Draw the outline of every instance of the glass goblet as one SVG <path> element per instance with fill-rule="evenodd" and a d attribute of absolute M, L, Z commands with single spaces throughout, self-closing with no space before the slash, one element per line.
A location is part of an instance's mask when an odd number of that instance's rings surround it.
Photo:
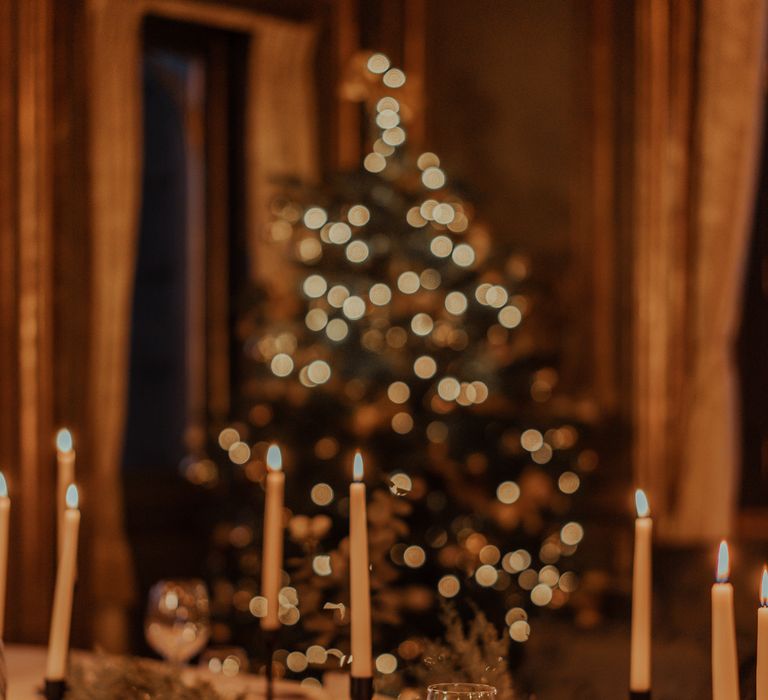
<path fill-rule="evenodd" d="M 155 651 L 167 661 L 176 665 L 183 664 L 203 650 L 210 636 L 209 598 L 205 584 L 197 579 L 161 580 L 150 589 L 144 628 L 147 642 Z"/>
<path fill-rule="evenodd" d="M 496 700 L 497 691 L 495 687 L 483 684 L 463 683 L 442 683 L 428 686 L 427 700 Z"/>

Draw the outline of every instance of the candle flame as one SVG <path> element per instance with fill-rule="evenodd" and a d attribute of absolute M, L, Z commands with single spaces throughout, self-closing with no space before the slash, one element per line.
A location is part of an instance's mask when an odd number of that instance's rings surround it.
<path fill-rule="evenodd" d="M 717 572 L 716 579 L 718 583 L 724 583 L 728 581 L 730 572 L 729 551 L 727 542 L 724 539 L 720 544 L 718 553 Z"/>
<path fill-rule="evenodd" d="M 356 451 L 354 459 L 353 468 L 353 477 L 356 482 L 362 481 L 363 477 L 364 471 L 363 459 L 360 451 Z"/>
<path fill-rule="evenodd" d="M 764 566 L 762 574 L 761 582 L 760 601 L 761 607 L 768 607 L 768 566 Z"/>
<path fill-rule="evenodd" d="M 278 471 L 282 470 L 282 458 L 281 451 L 278 445 L 273 443 L 268 447 L 266 458 L 267 467 L 271 470 Z"/>
<path fill-rule="evenodd" d="M 644 518 L 650 516 L 650 510 L 648 500 L 645 492 L 641 489 L 637 489 L 635 493 L 635 501 L 638 518 Z"/>
<path fill-rule="evenodd" d="M 68 486 L 65 499 L 67 508 L 72 509 L 78 508 L 79 500 L 78 490 L 75 484 L 73 483 Z"/>
<path fill-rule="evenodd" d="M 8 492 L 7 483 L 4 475 L 0 470 L 0 497 L 8 497 Z"/>
<path fill-rule="evenodd" d="M 56 447 L 59 452 L 70 452 L 73 448 L 73 438 L 71 433 L 67 428 L 62 428 L 57 432 L 56 439 Z"/>

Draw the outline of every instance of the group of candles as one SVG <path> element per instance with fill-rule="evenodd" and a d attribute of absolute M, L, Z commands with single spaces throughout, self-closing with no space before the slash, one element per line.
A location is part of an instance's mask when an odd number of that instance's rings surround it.
<path fill-rule="evenodd" d="M 630 681 L 630 698 L 638 700 L 649 700 L 651 695 L 651 671 L 652 523 L 647 497 L 641 489 L 636 494 L 637 518 L 635 524 L 635 536 L 632 605 Z M 716 579 L 711 592 L 711 663 L 713 700 L 739 700 L 740 694 L 734 611 L 734 589 L 729 580 L 730 568 L 728 544 L 722 540 L 718 551 Z M 756 678 L 756 697 L 761 700 L 768 698 L 768 568 L 764 567 L 760 587 L 760 606 L 758 610 L 758 624 Z"/>
<path fill-rule="evenodd" d="M 58 562 L 50 629 L 48 653 L 46 665 L 46 690 L 54 689 L 52 695 L 62 695 L 67 666 L 73 597 L 77 570 L 76 566 L 80 517 L 78 506 L 78 492 L 74 483 L 75 455 L 71 434 L 66 430 L 61 430 L 57 435 L 57 542 Z M 11 504 L 5 477 L 0 472 L 0 640 L 4 635 L 4 619 L 7 581 L 7 566 L 10 530 L 10 512 Z"/>
<path fill-rule="evenodd" d="M 63 683 L 66 675 L 73 595 L 77 572 L 76 566 L 80 517 L 75 477 L 75 454 L 70 433 L 64 429 L 57 436 L 57 525 L 58 561 L 46 670 L 47 684 Z M 373 673 L 370 586 L 366 501 L 362 455 L 357 451 L 354 460 L 349 506 L 351 640 L 351 677 L 363 688 L 369 688 Z M 630 696 L 639 700 L 651 696 L 652 521 L 647 496 L 640 489 L 636 493 L 636 510 L 632 605 L 630 680 Z M 267 466 L 262 573 L 262 594 L 268 604 L 260 625 L 265 632 L 274 632 L 280 628 L 279 598 L 282 581 L 284 524 L 283 519 L 285 483 L 280 448 L 273 444 L 268 449 L 266 460 Z M 729 580 L 729 549 L 724 540 L 719 547 L 716 580 L 711 591 L 712 677 L 713 700 L 739 700 L 739 685 L 734 613 L 734 590 Z M 768 568 L 764 568 L 760 588 L 758 623 L 756 686 L 758 698 L 768 698 Z M 4 476 L 0 472 L 0 639 L 3 633 L 9 534 L 10 499 Z"/>
<path fill-rule="evenodd" d="M 373 673 L 369 558 L 367 524 L 366 488 L 363 482 L 363 460 L 359 451 L 355 453 L 353 467 L 353 479 L 349 491 L 350 589 L 351 662 L 352 695 L 355 700 L 371 697 L 371 681 Z M 282 579 L 283 553 L 283 507 L 285 484 L 285 476 L 282 470 L 282 458 L 279 446 L 272 444 L 267 451 L 266 497 L 264 514 L 262 572 L 262 595 L 266 600 L 266 613 L 261 619 L 261 626 L 264 631 L 273 633 L 280 627 L 279 612 L 279 595 Z"/>
<path fill-rule="evenodd" d="M 77 489 L 74 483 L 75 471 L 75 454 L 71 434 L 64 429 L 57 434 L 57 535 L 58 563 L 51 621 L 46 671 L 46 696 L 59 697 L 63 695 L 67 668 L 73 597 L 77 573 L 77 555 L 80 518 Z M 363 462 L 359 451 L 354 458 L 354 480 L 350 487 L 350 563 L 352 678 L 364 690 L 371 687 L 372 667 L 371 619 L 366 500 L 366 489 L 363 482 Z M 285 476 L 282 470 L 282 457 L 278 445 L 269 446 L 266 459 L 267 467 L 262 574 L 262 594 L 267 602 L 266 614 L 261 619 L 261 629 L 269 633 L 280 629 L 279 598 L 282 580 L 284 524 L 283 519 Z M 0 638 L 2 640 L 8 554 L 10 501 L 4 476 L 0 472 Z"/>

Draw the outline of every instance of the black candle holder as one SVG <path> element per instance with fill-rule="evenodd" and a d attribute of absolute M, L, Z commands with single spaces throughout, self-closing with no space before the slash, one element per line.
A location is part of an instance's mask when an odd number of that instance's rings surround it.
<path fill-rule="evenodd" d="M 46 700 L 63 700 L 67 692 L 67 683 L 63 680 L 52 680 L 46 679 L 44 682 L 43 694 Z"/>
<path fill-rule="evenodd" d="M 373 681 L 372 677 L 359 677 L 351 676 L 350 691 L 351 700 L 372 700 L 373 696 Z"/>
<path fill-rule="evenodd" d="M 630 691 L 629 700 L 651 700 L 651 691 L 649 690 L 647 691 Z"/>

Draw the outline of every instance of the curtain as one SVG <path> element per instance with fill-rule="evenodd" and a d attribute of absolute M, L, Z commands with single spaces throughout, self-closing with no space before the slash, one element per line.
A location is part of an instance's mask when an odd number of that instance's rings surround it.
<path fill-rule="evenodd" d="M 293 280 L 285 270 L 286 252 L 283 243 L 272 241 L 268 229 L 270 203 L 280 189 L 281 179 L 292 178 L 308 184 L 314 182 L 318 174 L 316 99 L 314 88 L 314 66 L 316 29 L 310 26 L 280 22 L 272 22 L 261 26 L 249 57 L 248 134 L 248 169 L 251 176 L 249 187 L 248 237 L 252 277 L 268 290 L 273 301 L 272 310 L 283 308 L 294 294 Z"/>
<path fill-rule="evenodd" d="M 733 526 L 740 455 L 737 381 L 732 353 L 740 319 L 744 264 L 750 238 L 762 125 L 766 0 L 705 0 L 699 5 L 684 2 L 664 3 L 644 2 L 637 5 L 637 63 L 634 304 L 635 462 L 638 485 L 650 490 L 663 537 L 682 542 L 706 541 L 726 536 Z"/>
<path fill-rule="evenodd" d="M 717 539 L 730 530 L 735 507 L 740 452 L 737 379 L 733 350 L 740 319 L 745 262 L 750 238 L 760 150 L 764 79 L 766 0 L 710 0 L 703 4 L 700 97 L 694 223 L 696 234 L 695 267 L 692 273 L 691 340 L 692 361 L 685 388 L 684 402 L 687 409 L 682 431 L 683 476 L 673 521 L 681 537 L 690 538 L 698 535 Z"/>
<path fill-rule="evenodd" d="M 89 591 L 93 614 L 93 641 L 109 651 L 124 651 L 128 636 L 127 612 L 135 594 L 131 555 L 124 530 L 121 473 L 123 434 L 126 411 L 132 297 L 140 202 L 141 142 L 139 47 L 139 18 L 126 1 L 91 0 L 87 9 L 91 59 L 89 68 L 91 277 L 90 322 L 90 365 L 87 389 L 88 423 L 86 433 L 88 464 L 85 496 L 91 521 L 88 529 Z"/>

